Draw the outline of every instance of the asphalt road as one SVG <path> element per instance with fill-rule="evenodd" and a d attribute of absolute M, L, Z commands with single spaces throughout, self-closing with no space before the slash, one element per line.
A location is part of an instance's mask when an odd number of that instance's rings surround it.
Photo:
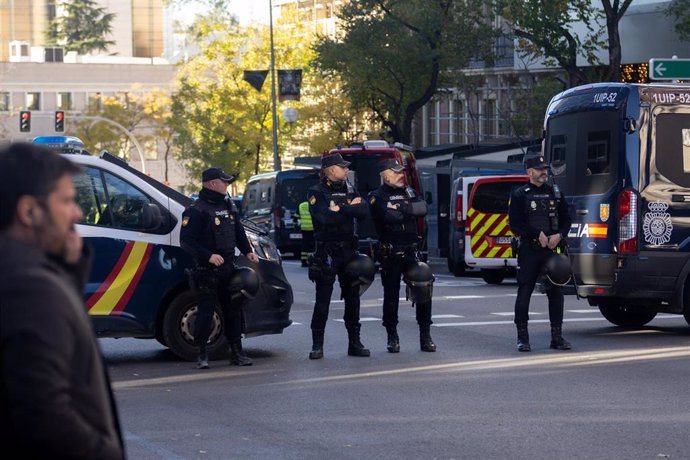
<path fill-rule="evenodd" d="M 687 402 L 690 398 L 690 328 L 681 316 L 660 315 L 641 330 L 625 330 L 611 325 L 583 300 L 566 297 L 564 335 L 573 345 L 573 351 L 551 351 L 546 296 L 533 295 L 530 323 L 532 353 L 517 353 L 512 313 L 516 287 L 513 278 L 498 286 L 488 286 L 479 278 L 455 278 L 437 266 L 432 334 L 439 350 L 435 353 L 421 353 L 413 309 L 403 299 L 400 309 L 401 354 L 387 353 L 385 329 L 380 325 L 382 289 L 378 278 L 362 299 L 362 342 L 372 350 L 371 358 L 348 357 L 339 291 L 335 289 L 326 335 L 325 358 L 317 361 L 306 359 L 311 345 L 309 326 L 314 292 L 305 270 L 290 260 L 284 265 L 296 294 L 291 316 L 294 322 L 283 334 L 246 339 L 243 343 L 256 364 L 245 368 L 231 367 L 224 361 L 214 361 L 210 370 L 198 372 L 192 363 L 179 361 L 153 340 L 101 339 L 113 381 L 130 459 L 559 459 L 619 459 L 690 458 L 690 413 Z"/>

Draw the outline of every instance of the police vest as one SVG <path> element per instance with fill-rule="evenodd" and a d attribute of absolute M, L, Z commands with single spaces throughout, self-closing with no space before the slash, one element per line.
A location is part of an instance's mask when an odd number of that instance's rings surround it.
<path fill-rule="evenodd" d="M 317 220 L 313 220 L 314 230 L 314 236 L 317 241 L 337 241 L 348 242 L 354 235 L 354 218 L 349 216 L 338 214 L 333 222 L 322 224 Z M 355 190 L 346 184 L 329 186 L 322 182 L 315 187 L 321 194 L 329 205 L 346 206 L 348 202 L 358 196 Z"/>
<path fill-rule="evenodd" d="M 300 221 L 300 227 L 302 231 L 313 231 L 314 229 L 310 212 L 309 211 L 309 203 L 305 201 L 305 202 L 300 203 L 298 208 Z"/>
<path fill-rule="evenodd" d="M 403 221 L 394 223 L 386 222 L 383 215 L 374 215 L 375 222 L 380 239 L 383 242 L 398 245 L 408 244 L 417 242 L 418 236 L 417 221 L 417 217 L 405 214 Z M 394 188 L 383 186 L 371 193 L 371 195 L 382 202 L 381 207 L 387 209 L 387 202 L 392 205 L 409 206 L 411 202 L 415 197 L 414 191 L 410 188 Z"/>
<path fill-rule="evenodd" d="M 525 203 L 527 219 L 527 223 L 538 230 L 543 232 L 547 235 L 557 233 L 559 229 L 559 220 L 558 216 L 559 202 L 561 198 L 560 192 L 555 193 L 551 187 L 544 185 L 540 189 L 530 185 L 525 194 Z"/>
<path fill-rule="evenodd" d="M 211 203 L 201 199 L 197 199 L 194 204 L 197 209 L 206 215 L 210 223 L 205 227 L 212 235 L 205 235 L 205 239 L 209 239 L 208 236 L 213 242 L 213 248 L 208 248 L 222 254 L 234 254 L 236 243 L 236 210 L 233 203 L 228 203 L 224 200 L 217 203 Z"/>

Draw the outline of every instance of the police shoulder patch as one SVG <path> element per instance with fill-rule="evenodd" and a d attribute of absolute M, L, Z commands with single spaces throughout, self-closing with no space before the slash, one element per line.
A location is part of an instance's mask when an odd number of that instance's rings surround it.
<path fill-rule="evenodd" d="M 190 217 L 188 216 L 184 216 L 182 222 L 182 226 L 186 226 L 189 222 L 190 221 Z"/>
<path fill-rule="evenodd" d="M 310 205 L 314 205 L 316 202 L 316 198 L 313 194 L 312 197 L 311 195 L 308 201 Z"/>

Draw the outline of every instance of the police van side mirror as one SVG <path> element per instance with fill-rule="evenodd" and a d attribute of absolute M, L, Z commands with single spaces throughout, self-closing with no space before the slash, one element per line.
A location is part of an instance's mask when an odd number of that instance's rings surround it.
<path fill-rule="evenodd" d="M 626 133 L 630 134 L 635 132 L 637 128 L 636 124 L 637 124 L 635 119 L 631 117 L 627 117 L 624 121 L 624 129 Z"/>
<path fill-rule="evenodd" d="M 142 215 L 141 226 L 144 231 L 148 230 L 149 231 L 159 229 L 163 222 L 163 217 L 160 209 L 157 204 L 153 203 L 149 203 L 144 205 L 142 209 Z"/>

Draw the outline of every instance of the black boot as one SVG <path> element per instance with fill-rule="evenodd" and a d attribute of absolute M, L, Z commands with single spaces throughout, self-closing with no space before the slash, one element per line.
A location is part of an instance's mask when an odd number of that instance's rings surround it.
<path fill-rule="evenodd" d="M 436 352 L 436 346 L 431 337 L 430 332 L 430 326 L 420 326 L 420 347 L 422 351 L 429 352 Z"/>
<path fill-rule="evenodd" d="M 241 339 L 236 339 L 231 342 L 230 347 L 230 365 L 243 366 L 248 366 L 253 364 L 252 360 L 243 352 L 242 348 Z"/>
<path fill-rule="evenodd" d="M 208 356 L 206 352 L 207 351 L 200 351 L 197 360 L 197 368 L 200 369 L 209 369 Z"/>
<path fill-rule="evenodd" d="M 555 327 L 551 326 L 551 339 L 550 348 L 554 349 L 563 350 L 571 350 L 571 344 L 565 340 L 562 336 L 562 327 L 558 326 L 559 327 Z"/>
<path fill-rule="evenodd" d="M 370 355 L 370 351 L 364 347 L 360 340 L 360 325 L 355 327 L 348 330 L 349 343 L 348 348 L 348 355 L 352 356 L 369 357 Z"/>
<path fill-rule="evenodd" d="M 312 336 L 313 344 L 311 352 L 309 354 L 309 359 L 319 359 L 323 358 L 324 329 L 319 330 L 312 330 Z"/>
<path fill-rule="evenodd" d="M 387 335 L 387 348 L 388 352 L 393 353 L 398 353 L 400 350 L 399 336 L 398 336 L 396 327 L 394 326 L 392 327 L 386 327 Z"/>
<path fill-rule="evenodd" d="M 527 324 L 518 324 L 517 327 L 517 350 L 520 352 L 531 352 L 531 347 L 529 341 L 529 336 L 528 331 Z"/>

